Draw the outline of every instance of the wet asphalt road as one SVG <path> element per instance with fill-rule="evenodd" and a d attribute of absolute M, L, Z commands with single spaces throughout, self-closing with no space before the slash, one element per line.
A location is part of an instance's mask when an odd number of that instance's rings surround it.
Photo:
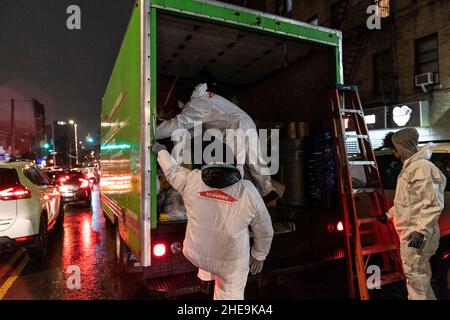
<path fill-rule="evenodd" d="M 114 238 L 112 230 L 104 218 L 99 206 L 98 189 L 93 191 L 93 199 L 92 208 L 86 208 L 81 203 L 69 204 L 65 206 L 64 230 L 60 235 L 50 234 L 49 241 L 49 253 L 47 259 L 40 263 L 31 260 L 26 252 L 20 251 L 0 256 L 0 298 L 7 299 L 75 299 L 79 300 L 90 299 L 134 299 L 139 295 L 140 285 L 140 278 L 138 274 L 120 275 L 115 268 L 114 245 Z M 72 277 L 77 275 L 79 269 L 79 282 Z"/>
<path fill-rule="evenodd" d="M 20 250 L 0 256 L 0 299 L 19 300 L 57 300 L 142 299 L 155 299 L 142 288 L 141 273 L 125 274 L 117 272 L 114 252 L 114 234 L 112 226 L 105 219 L 100 207 L 98 187 L 93 192 L 93 199 L 90 209 L 80 204 L 69 204 L 65 206 L 64 231 L 59 234 L 51 234 L 49 240 L 49 253 L 47 258 L 41 263 L 31 260 L 27 252 Z M 247 285 L 245 297 L 251 300 L 264 299 L 276 300 L 297 299 L 347 299 L 346 277 L 345 266 L 341 264 L 271 280 L 260 286 L 255 282 L 251 282 Z M 405 284 L 399 283 L 376 292 L 373 298 L 380 299 L 406 299 Z M 180 297 L 180 299 L 211 299 L 207 296 L 200 293 Z M 73 280 L 78 270 L 80 275 L 79 282 Z"/>

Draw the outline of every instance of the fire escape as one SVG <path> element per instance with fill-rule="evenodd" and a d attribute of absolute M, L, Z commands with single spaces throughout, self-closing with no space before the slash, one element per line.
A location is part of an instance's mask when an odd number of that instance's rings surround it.
<path fill-rule="evenodd" d="M 331 27 L 337 29 L 342 30 L 343 34 L 343 41 L 344 79 L 345 83 L 354 83 L 356 74 L 368 41 L 368 33 L 372 31 L 367 28 L 367 20 L 370 16 L 367 13 L 367 8 L 372 5 L 378 5 L 380 15 L 382 19 L 384 33 L 386 31 L 385 18 L 390 15 L 390 11 L 389 0 L 339 0 L 332 4 L 332 14 Z M 388 29 L 389 33 L 394 30 Z"/>

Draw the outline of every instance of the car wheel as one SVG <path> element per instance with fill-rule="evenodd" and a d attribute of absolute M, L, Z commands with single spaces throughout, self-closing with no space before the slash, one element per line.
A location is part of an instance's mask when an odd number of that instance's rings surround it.
<path fill-rule="evenodd" d="M 64 227 L 64 207 L 62 203 L 61 203 L 59 211 L 57 220 L 55 226 L 55 230 L 56 232 L 60 232 L 63 231 Z"/>
<path fill-rule="evenodd" d="M 87 208 L 90 208 L 91 206 L 91 201 L 92 199 L 91 192 L 88 197 L 85 201 L 85 203 L 84 203 Z"/>
<path fill-rule="evenodd" d="M 447 290 L 447 293 L 450 293 L 450 252 L 446 254 L 445 254 L 439 262 L 437 270 L 437 280 L 439 285 L 444 291 Z"/>
<path fill-rule="evenodd" d="M 121 240 L 119 229 L 119 225 L 117 222 L 116 226 L 115 239 L 115 251 L 116 255 L 117 267 L 119 272 L 122 273 L 126 272 L 128 267 L 129 253 L 129 251 L 126 245 L 122 239 Z"/>
<path fill-rule="evenodd" d="M 47 214 L 45 213 L 41 215 L 39 227 L 39 232 L 38 234 L 36 246 L 32 249 L 30 253 L 33 258 L 39 260 L 41 260 L 47 257 L 48 249 L 48 223 Z"/>

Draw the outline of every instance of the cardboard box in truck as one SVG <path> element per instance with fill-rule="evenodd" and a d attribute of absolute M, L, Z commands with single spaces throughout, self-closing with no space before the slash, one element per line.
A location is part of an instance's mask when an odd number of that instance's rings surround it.
<path fill-rule="evenodd" d="M 240 107 L 256 120 L 264 122 L 307 122 L 311 131 L 328 126 L 326 96 L 326 90 L 330 85 L 342 82 L 342 37 L 339 31 L 329 29 L 214 1 L 138 0 L 135 6 L 102 101 L 101 128 L 101 200 L 105 215 L 114 224 L 116 232 L 116 251 L 119 265 L 129 269 L 131 261 L 140 266 L 150 289 L 178 294 L 195 291 L 199 288 L 195 275 L 196 268 L 186 260 L 181 251 L 187 221 L 163 221 L 157 206 L 159 184 L 156 157 L 149 150 L 154 139 L 158 115 L 164 114 L 164 118 L 173 117 L 177 112 L 177 87 L 182 87 L 187 81 L 195 82 L 198 71 L 206 69 L 229 88 Z M 343 258 L 344 235 L 335 227 L 341 219 L 338 207 L 319 209 L 306 205 L 284 205 L 269 208 L 276 234 L 262 274 L 248 279 L 251 281 L 317 267 Z M 305 192 L 294 186 L 287 186 L 286 193 Z"/>

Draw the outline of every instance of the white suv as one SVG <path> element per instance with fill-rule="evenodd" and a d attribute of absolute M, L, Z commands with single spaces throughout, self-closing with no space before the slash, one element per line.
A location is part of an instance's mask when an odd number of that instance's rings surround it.
<path fill-rule="evenodd" d="M 0 253 L 14 249 L 18 247 L 24 247 L 30 249 L 30 253 L 36 258 L 40 259 L 47 256 L 48 233 L 49 229 L 62 230 L 64 221 L 63 205 L 60 194 L 56 187 L 50 181 L 43 171 L 33 164 L 28 162 L 0 162 Z"/>

